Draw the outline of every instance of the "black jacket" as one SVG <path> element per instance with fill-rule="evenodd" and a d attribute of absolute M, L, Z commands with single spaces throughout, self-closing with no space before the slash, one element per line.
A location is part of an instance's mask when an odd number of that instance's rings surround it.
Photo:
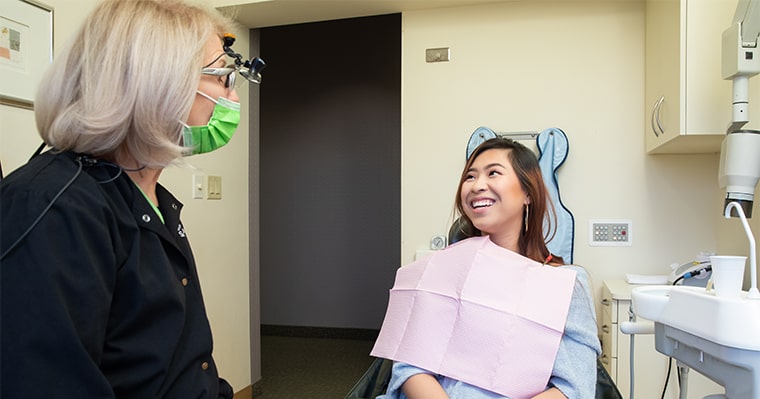
<path fill-rule="evenodd" d="M 102 162 L 82 161 L 76 154 L 48 152 L 36 157 L 0 182 L 0 254 L 5 254 L 16 240 L 43 215 L 27 236 L 0 261 L 0 398 L 205 398 L 232 397 L 232 387 L 218 377 L 212 354 L 212 339 L 192 251 L 179 218 L 182 204 L 159 184 L 157 191 L 163 223 L 131 179 L 117 168 Z M 59 193 L 51 208 L 45 209 Z"/>

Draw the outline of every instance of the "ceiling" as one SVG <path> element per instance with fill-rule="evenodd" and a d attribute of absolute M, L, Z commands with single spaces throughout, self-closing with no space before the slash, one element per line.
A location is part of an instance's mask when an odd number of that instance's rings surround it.
<path fill-rule="evenodd" d="M 408 11 L 506 2 L 515 0 L 218 0 L 214 3 L 218 9 L 230 14 L 243 25 L 248 28 L 255 28 L 312 22 L 396 13 Z"/>

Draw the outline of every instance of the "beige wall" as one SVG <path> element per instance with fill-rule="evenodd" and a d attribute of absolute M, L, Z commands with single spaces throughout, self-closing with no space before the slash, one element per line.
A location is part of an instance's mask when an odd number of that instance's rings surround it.
<path fill-rule="evenodd" d="M 498 131 L 542 130 L 553 126 L 563 129 L 569 140 L 569 157 L 558 173 L 562 200 L 573 213 L 576 221 L 575 261 L 591 270 L 598 292 L 603 279 L 624 277 L 625 273 L 654 274 L 667 272 L 669 263 L 688 260 L 703 250 L 717 250 L 716 215 L 718 211 L 717 154 L 647 156 L 644 147 L 644 5 L 639 2 L 581 2 L 545 4 L 519 2 L 403 14 L 403 45 L 402 262 L 412 261 L 416 249 L 426 249 L 432 235 L 445 233 L 451 219 L 453 199 L 469 136 L 480 124 Z M 632 219 L 632 247 L 592 247 L 588 245 L 588 220 L 598 218 Z M 424 63 L 424 49 L 432 47 L 451 47 L 451 63 Z"/>
<path fill-rule="evenodd" d="M 187 165 L 171 167 L 163 172 L 160 181 L 184 203 L 183 221 L 190 237 L 198 267 L 208 313 L 214 335 L 216 360 L 221 374 L 232 384 L 236 391 L 250 384 L 252 372 L 249 318 L 248 180 L 248 108 L 243 105 L 241 126 L 230 144 L 214 153 L 186 158 Z M 0 157 L 5 174 L 24 163 L 41 142 L 36 130 L 32 111 L 0 105 Z M 59 51 L 80 25 L 84 15 L 97 4 L 98 0 L 44 0 L 45 4 L 54 8 L 54 32 L 55 52 Z M 191 199 L 192 170 L 188 164 L 208 174 L 223 176 L 223 200 Z M 247 31 L 236 32 L 238 39 L 235 48 L 246 55 L 249 44 Z M 249 89 L 243 85 L 238 94 L 245 102 Z M 254 367 L 256 375 L 260 375 L 258 358 Z"/>
<path fill-rule="evenodd" d="M 717 186 L 718 154 L 646 156 L 644 148 L 644 7 L 642 2 L 613 1 L 609 2 L 562 2 L 555 4 L 519 2 L 405 13 L 403 17 L 402 58 L 402 249 L 399 264 L 410 262 L 418 249 L 427 249 L 431 236 L 446 233 L 451 219 L 453 198 L 469 135 L 481 124 L 498 131 L 542 130 L 551 127 L 563 128 L 569 139 L 571 153 L 558 174 L 564 204 L 573 211 L 576 222 L 575 261 L 591 270 L 598 296 L 603 279 L 623 278 L 625 273 L 663 274 L 670 263 L 687 261 L 700 251 L 746 252 L 746 241 L 736 221 L 720 222 L 721 193 Z M 250 359 L 248 298 L 259 294 L 248 287 L 248 158 L 247 115 L 244 107 L 243 124 L 232 144 L 216 153 L 187 159 L 196 167 L 223 177 L 224 197 L 223 201 L 190 200 L 191 171 L 186 168 L 169 168 L 160 180 L 186 204 L 183 216 L 197 257 L 221 371 L 238 390 L 251 382 L 250 374 L 260 375 L 259 359 Z M 24 162 L 39 143 L 31 111 L 0 106 L 0 157 L 6 172 Z M 632 219 L 632 247 L 589 247 L 588 242 L 588 220 L 598 218 Z M 56 49 L 78 25 L 84 9 L 91 8 L 97 0 L 47 0 L 55 9 Z M 424 63 L 424 49 L 433 47 L 451 47 L 452 62 L 431 64 Z M 238 34 L 240 49 L 248 46 L 247 34 Z M 249 310 L 258 318 L 258 309 Z M 756 217 L 752 228 L 758 230 Z"/>
<path fill-rule="evenodd" d="M 670 263 L 688 261 L 701 251 L 748 254 L 747 240 L 738 220 L 724 221 L 721 216 L 723 192 L 717 184 L 719 154 L 646 155 L 644 143 L 645 122 L 644 93 L 644 3 L 635 1 L 562 1 L 555 3 L 519 2 L 403 13 L 402 234 L 401 263 L 412 261 L 416 250 L 427 249 L 432 235 L 445 234 L 450 225 L 455 191 L 469 135 L 480 125 L 499 131 L 526 131 L 558 127 L 564 130 L 569 140 L 569 157 L 558 172 L 562 201 L 573 212 L 576 224 L 574 261 L 591 270 L 598 293 L 603 279 L 624 278 L 625 274 L 666 274 Z M 588 220 L 597 218 L 632 219 L 632 247 L 593 247 L 588 245 Z M 451 47 L 451 62 L 425 63 L 425 48 Z M 752 104 L 758 96 L 760 83 L 751 80 Z M 758 129 L 760 117 L 755 116 L 748 127 Z M 758 231 L 760 226 L 757 216 L 750 224 Z"/>

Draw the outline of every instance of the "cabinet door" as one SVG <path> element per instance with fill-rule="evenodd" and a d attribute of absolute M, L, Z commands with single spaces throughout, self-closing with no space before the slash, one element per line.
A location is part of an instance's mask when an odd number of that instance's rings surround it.
<path fill-rule="evenodd" d="M 647 117 L 645 122 L 647 151 L 650 152 L 675 138 L 680 132 L 682 100 L 682 79 L 684 66 L 681 42 L 682 21 L 681 16 L 681 2 L 676 0 L 654 0 L 646 2 L 646 35 L 645 40 L 646 52 L 645 67 L 646 105 Z"/>
<path fill-rule="evenodd" d="M 606 284 L 603 288 L 603 295 L 601 303 L 601 310 L 602 314 L 601 321 L 601 337 L 602 353 L 601 360 L 603 365 L 614 381 L 617 381 L 617 336 L 618 330 L 617 323 L 613 322 L 613 314 L 617 315 L 617 302 L 612 299 L 611 293 Z"/>
<path fill-rule="evenodd" d="M 731 119 L 732 81 L 722 79 L 721 66 L 721 42 L 722 32 L 731 25 L 738 1 L 734 0 L 649 0 L 646 5 L 646 123 L 646 147 L 648 153 L 703 153 L 718 152 Z M 750 79 L 750 104 L 760 103 L 760 78 Z M 751 119 L 760 120 L 760 114 L 750 115 Z"/>

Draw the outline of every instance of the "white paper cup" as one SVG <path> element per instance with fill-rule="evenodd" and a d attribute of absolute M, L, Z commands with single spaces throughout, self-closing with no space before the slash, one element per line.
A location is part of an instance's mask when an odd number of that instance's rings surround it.
<path fill-rule="evenodd" d="M 744 275 L 744 271 L 746 260 L 746 256 L 710 256 L 712 267 L 712 274 L 713 286 L 716 296 L 720 297 L 733 298 L 739 297 L 741 293 Z"/>

